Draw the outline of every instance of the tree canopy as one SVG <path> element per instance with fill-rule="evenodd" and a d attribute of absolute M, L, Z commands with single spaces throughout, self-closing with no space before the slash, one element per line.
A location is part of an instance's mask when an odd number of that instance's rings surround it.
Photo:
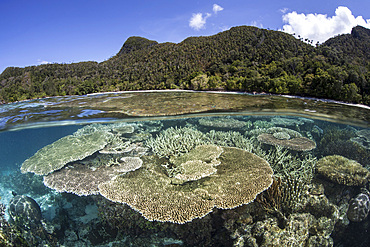
<path fill-rule="evenodd" d="M 103 62 L 85 62 L 66 64 L 48 64 L 23 68 L 9 67 L 0 75 L 0 102 L 4 103 L 28 99 L 60 95 L 79 95 L 91 93 L 109 91 L 165 89 L 224 90 L 286 94 L 324 98 L 357 103 L 370 104 L 370 30 L 359 26 L 354 28 L 350 34 L 341 35 L 330 39 L 324 43 L 315 47 L 286 33 L 242 25 L 209 37 L 190 37 L 179 43 L 160 43 L 140 37 L 130 37 L 115 56 Z"/>

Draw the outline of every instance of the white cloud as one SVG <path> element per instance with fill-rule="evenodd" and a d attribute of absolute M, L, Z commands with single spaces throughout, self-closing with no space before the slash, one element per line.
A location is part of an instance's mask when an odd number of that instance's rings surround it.
<path fill-rule="evenodd" d="M 189 22 L 189 26 L 194 29 L 198 31 L 198 30 L 206 28 L 205 27 L 207 18 L 211 17 L 213 15 L 209 13 L 204 14 L 204 15 L 201 13 L 194 13 L 191 18 Z M 216 4 L 213 4 L 213 10 L 214 14 L 216 14 L 224 9 L 224 8 Z"/>
<path fill-rule="evenodd" d="M 252 21 L 250 24 L 250 26 L 258 27 L 259 28 L 263 28 L 263 24 L 258 21 Z"/>
<path fill-rule="evenodd" d="M 284 14 L 287 12 L 288 12 L 289 8 L 281 8 L 283 9 L 278 10 Z"/>
<path fill-rule="evenodd" d="M 43 64 L 47 64 L 52 63 L 44 60 L 38 59 L 37 62 L 38 60 L 38 64 L 42 65 Z"/>
<path fill-rule="evenodd" d="M 222 11 L 224 8 L 217 4 L 213 4 L 213 11 L 216 15 L 218 13 L 216 12 Z"/>
<path fill-rule="evenodd" d="M 351 10 L 343 6 L 339 6 L 336 10 L 334 16 L 330 17 L 326 15 L 322 14 L 299 14 L 294 11 L 283 15 L 283 21 L 288 24 L 283 26 L 283 31 L 290 33 L 299 35 L 303 38 L 307 38 L 316 41 L 323 42 L 332 37 L 336 35 L 341 34 L 350 33 L 353 27 L 359 25 L 370 29 L 370 19 L 365 20 L 362 16 L 355 17 L 352 13 Z"/>
<path fill-rule="evenodd" d="M 193 15 L 189 22 L 189 26 L 194 29 L 197 30 L 199 30 L 205 28 L 206 23 L 206 19 L 212 15 L 208 13 L 207 13 L 204 17 L 202 13 L 195 13 L 197 14 L 193 14 Z"/>

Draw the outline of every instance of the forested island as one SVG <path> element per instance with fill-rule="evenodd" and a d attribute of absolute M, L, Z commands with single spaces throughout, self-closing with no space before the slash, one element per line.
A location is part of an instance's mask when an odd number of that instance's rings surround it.
<path fill-rule="evenodd" d="M 79 95 L 98 92 L 140 90 L 167 89 L 218 90 L 281 94 L 285 94 L 323 98 L 370 105 L 370 30 L 359 26 L 353 28 L 351 33 L 334 37 L 321 44 L 313 46 L 309 40 L 282 32 L 246 26 L 239 26 L 209 37 L 190 37 L 179 43 L 160 43 L 140 37 L 129 37 L 116 55 L 103 62 L 83 62 L 67 64 L 48 64 L 23 68 L 7 67 L 0 76 L 0 102 L 5 103 L 48 96 Z"/>

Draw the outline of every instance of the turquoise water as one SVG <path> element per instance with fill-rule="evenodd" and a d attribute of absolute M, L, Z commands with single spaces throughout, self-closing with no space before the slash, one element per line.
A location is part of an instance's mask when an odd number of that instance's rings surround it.
<path fill-rule="evenodd" d="M 369 108 L 324 101 L 264 95 L 182 92 L 137 92 L 49 98 L 0 106 L 0 192 L 3 215 L 0 221 L 0 245 L 21 246 L 267 246 L 368 246 L 370 241 L 368 234 L 370 219 L 367 215 L 370 209 L 369 187 L 370 175 L 370 141 Z M 35 200 L 37 206 L 23 207 L 26 200 Z M 23 196 L 17 207 L 12 207 L 19 196 Z M 361 205 L 362 212 L 354 210 L 353 205 Z"/>

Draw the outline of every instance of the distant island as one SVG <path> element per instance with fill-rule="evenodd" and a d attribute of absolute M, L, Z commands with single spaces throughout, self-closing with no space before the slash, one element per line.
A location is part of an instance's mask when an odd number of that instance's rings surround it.
<path fill-rule="evenodd" d="M 51 96 L 72 95 L 80 95 L 99 92 L 139 90 L 167 89 L 215 90 L 283 94 L 323 98 L 370 105 L 370 30 L 359 26 L 353 28 L 351 33 L 334 37 L 315 47 L 304 37 L 298 39 L 287 33 L 246 26 L 241 26 L 207 37 L 190 37 L 179 43 L 160 43 L 140 37 L 129 37 L 115 56 L 103 62 L 84 62 L 68 64 L 48 64 L 23 68 L 7 67 L 0 76 L 0 102 L 4 103 Z"/>

